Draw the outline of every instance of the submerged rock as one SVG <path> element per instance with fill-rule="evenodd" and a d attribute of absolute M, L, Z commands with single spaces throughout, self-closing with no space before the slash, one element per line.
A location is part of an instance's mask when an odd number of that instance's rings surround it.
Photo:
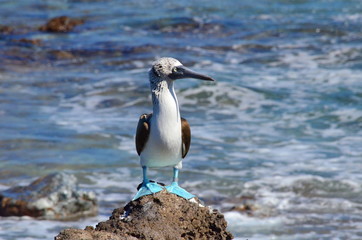
<path fill-rule="evenodd" d="M 153 195 L 149 195 L 128 203 L 125 207 L 114 210 L 109 220 L 98 223 L 95 229 L 87 226 L 85 230 L 73 229 L 63 230 L 59 235 L 55 237 L 55 240 L 66 240 L 85 239 L 89 240 L 102 239 L 125 239 L 129 240 L 134 239 L 155 239 L 159 240 L 172 239 L 232 239 L 233 235 L 226 230 L 227 224 L 222 214 L 218 212 L 202 205 L 197 198 L 187 200 L 165 191 L 162 191 Z"/>
<path fill-rule="evenodd" d="M 171 18 L 162 18 L 152 22 L 150 29 L 162 32 L 163 33 L 177 33 L 206 34 L 219 35 L 221 36 L 227 34 L 226 30 L 224 26 L 218 23 L 209 23 L 194 19 L 194 18 L 173 17 Z"/>
<path fill-rule="evenodd" d="M 225 212 L 234 211 L 238 212 L 242 214 L 245 214 L 249 216 L 254 216 L 256 211 L 258 210 L 258 208 L 255 203 L 256 200 L 255 197 L 247 196 L 242 196 L 232 201 L 235 205 L 228 209 L 225 209 Z"/>
<path fill-rule="evenodd" d="M 12 31 L 14 31 L 12 27 L 4 25 L 0 25 L 0 34 L 10 34 L 14 32 Z"/>
<path fill-rule="evenodd" d="M 64 32 L 62 33 L 68 32 L 73 30 L 73 28 L 84 23 L 84 20 L 82 19 L 76 19 L 70 18 L 66 16 L 59 16 L 61 17 L 56 17 L 51 19 L 44 25 L 40 27 L 39 28 L 40 31 L 51 32 Z"/>
<path fill-rule="evenodd" d="M 13 42 L 18 43 L 20 43 L 26 45 L 32 45 L 41 46 L 42 44 L 42 40 L 38 39 L 34 39 L 20 38 L 22 39 L 13 40 Z"/>
<path fill-rule="evenodd" d="M 77 181 L 74 175 L 61 172 L 57 173 L 51 174 L 36 180 L 27 186 L 19 186 L 8 189 L 0 193 L 0 216 L 29 216 L 37 218 L 55 220 L 71 220 L 86 216 L 97 215 L 97 206 L 95 194 L 91 192 L 86 192 L 78 190 L 76 184 Z"/>

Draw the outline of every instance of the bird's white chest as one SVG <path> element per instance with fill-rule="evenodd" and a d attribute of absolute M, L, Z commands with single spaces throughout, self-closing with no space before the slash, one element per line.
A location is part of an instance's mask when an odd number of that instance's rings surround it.
<path fill-rule="evenodd" d="M 182 160 L 182 144 L 181 121 L 178 104 L 175 94 L 173 92 L 165 91 L 154 103 L 154 110 L 150 126 L 150 135 L 145 147 L 141 154 L 141 166 L 155 167 L 175 166 Z"/>

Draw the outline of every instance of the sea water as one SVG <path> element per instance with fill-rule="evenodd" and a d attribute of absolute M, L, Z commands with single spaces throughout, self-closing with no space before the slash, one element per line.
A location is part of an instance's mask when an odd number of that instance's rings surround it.
<path fill-rule="evenodd" d="M 0 239 L 52 239 L 62 229 L 69 227 L 83 228 L 107 219 L 114 208 L 121 207 L 133 197 L 141 180 L 141 170 L 134 144 L 135 129 L 140 114 L 152 111 L 147 71 L 157 57 L 168 56 L 177 58 L 186 66 L 217 79 L 215 83 L 192 80 L 178 80 L 175 84 L 182 115 L 189 121 L 192 131 L 192 144 L 180 175 L 180 185 L 206 201 L 213 201 L 213 207 L 223 210 L 230 230 L 237 239 L 362 239 L 362 2 L 358 0 L 288 1 L 279 0 L 207 1 L 35 1 L 6 1 L 0 1 L 0 25 L 12 27 L 12 32 L 0 31 L 0 189 L 29 184 L 34 179 L 56 171 L 66 171 L 76 175 L 82 189 L 96 192 L 100 208 L 98 216 L 73 222 L 39 221 L 26 217 L 0 218 Z M 38 31 L 38 27 L 51 18 L 62 15 L 84 19 L 85 23 L 69 33 L 47 33 Z M 257 214 L 249 215 L 229 210 L 226 200 L 239 199 L 245 196 L 251 197 Z M 172 179 L 172 168 L 150 170 L 150 178 L 167 183 Z M 41 40 L 34 44 L 20 39 Z"/>

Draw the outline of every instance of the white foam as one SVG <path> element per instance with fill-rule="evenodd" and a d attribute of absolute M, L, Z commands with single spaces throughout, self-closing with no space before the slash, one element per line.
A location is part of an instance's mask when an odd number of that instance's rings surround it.
<path fill-rule="evenodd" d="M 280 62 L 287 65 L 293 69 L 307 69 L 305 68 L 312 69 L 316 69 L 318 68 L 318 64 L 315 60 L 315 56 L 312 55 L 306 52 L 302 52 L 298 51 L 299 52 L 294 52 L 290 54 L 286 54 L 284 55 L 280 58 Z"/>
<path fill-rule="evenodd" d="M 228 224 L 228 229 L 232 232 L 237 235 L 246 236 L 246 238 L 255 234 L 270 233 L 271 231 L 283 226 L 287 223 L 287 219 L 283 217 L 258 218 L 253 217 L 249 217 L 241 214 L 237 212 L 225 212 L 224 215 Z"/>
<path fill-rule="evenodd" d="M 131 179 L 131 172 L 129 168 L 124 167 L 122 168 L 117 168 L 116 171 L 112 172 L 97 172 L 96 174 L 92 175 L 88 175 L 85 177 L 92 181 L 92 186 L 95 187 L 105 188 L 112 187 L 116 186 L 124 188 L 128 188 L 130 184 L 128 183 L 130 182 L 122 181 L 122 179 Z"/>
<path fill-rule="evenodd" d="M 362 20 L 362 14 L 358 13 L 352 13 L 354 14 L 348 13 L 350 14 L 338 14 L 335 16 L 332 17 L 337 21 L 343 22 L 346 23 L 351 22 L 356 23 L 360 23 Z"/>
<path fill-rule="evenodd" d="M 252 107 L 256 107 L 257 105 L 263 97 L 261 95 L 254 92 L 248 89 L 240 87 L 224 82 L 218 82 L 212 85 L 201 85 L 197 87 L 193 88 L 189 88 L 185 90 L 180 91 L 177 95 L 181 104 L 182 108 L 188 108 L 188 104 L 195 107 L 201 105 L 202 101 L 206 101 L 209 109 L 212 113 L 213 108 L 218 110 L 222 112 L 225 108 L 228 109 L 228 113 L 230 113 L 230 108 L 234 109 L 244 109 Z"/>
<path fill-rule="evenodd" d="M 349 122 L 353 122 L 357 121 L 362 118 L 362 111 L 355 108 L 346 108 L 342 109 L 338 109 L 330 113 L 333 115 L 339 116 L 338 117 L 339 121 L 343 123 Z"/>
<path fill-rule="evenodd" d="M 95 226 L 95 223 L 107 220 L 107 218 L 103 216 L 99 216 L 97 217 L 87 218 L 80 221 L 74 222 L 64 222 L 40 220 L 35 220 L 29 217 L 12 217 L 0 218 L 1 223 L 0 228 L 0 237 L 6 237 L 6 239 L 26 239 L 30 240 L 43 239 L 49 239 L 54 237 L 59 234 L 60 231 L 67 228 L 77 228 L 84 229 L 85 226 Z"/>

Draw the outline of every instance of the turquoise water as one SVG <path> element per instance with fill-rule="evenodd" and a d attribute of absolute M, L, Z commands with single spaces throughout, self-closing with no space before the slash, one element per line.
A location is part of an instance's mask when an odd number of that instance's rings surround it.
<path fill-rule="evenodd" d="M 129 2 L 107 1 L 31 1 L 0 1 L 0 24 L 13 27 L 12 33 L 0 33 L 0 189 L 20 184 L 27 184 L 37 177 L 56 171 L 64 170 L 76 174 L 82 188 L 96 192 L 100 200 L 100 213 L 97 217 L 69 223 L 36 221 L 26 218 L 0 218 L 0 239 L 50 239 L 62 229 L 71 226 L 82 228 L 108 218 L 113 208 L 121 206 L 132 198 L 141 179 L 141 171 L 134 145 L 134 135 L 139 115 L 152 110 L 146 72 L 156 57 L 173 56 L 193 69 L 216 78 L 217 83 L 208 83 L 191 80 L 177 81 L 176 88 L 182 114 L 191 124 L 193 137 L 190 151 L 180 175 L 181 185 L 220 209 L 227 209 L 229 202 L 214 199 L 237 199 L 241 196 L 252 196 L 257 210 L 252 217 L 233 212 L 225 212 L 230 229 L 237 239 L 362 239 L 362 233 L 362 40 L 362 1 L 303 1 L 219 1 L 178 2 L 148 1 Z M 37 28 L 51 18 L 62 15 L 85 19 L 85 23 L 70 33 L 60 34 L 39 32 Z M 167 183 L 171 180 L 172 169 L 151 170 L 152 178 Z M 17 41 L 24 38 L 42 40 L 38 45 Z"/>

